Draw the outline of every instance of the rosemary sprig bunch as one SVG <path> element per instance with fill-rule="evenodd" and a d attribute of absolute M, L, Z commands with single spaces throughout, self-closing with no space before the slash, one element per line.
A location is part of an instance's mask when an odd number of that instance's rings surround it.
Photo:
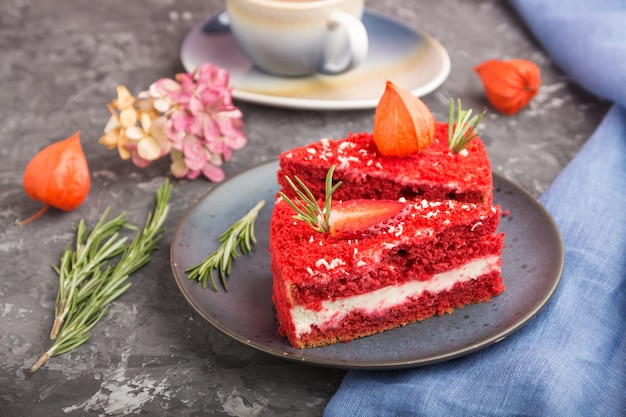
<path fill-rule="evenodd" d="M 123 214 L 112 220 L 105 221 L 110 209 L 107 208 L 96 225 L 88 236 L 84 221 L 78 222 L 76 248 L 67 247 L 61 257 L 60 265 L 55 268 L 59 276 L 59 288 L 57 296 L 55 320 L 51 337 L 54 341 L 51 347 L 30 367 L 30 372 L 34 372 L 51 357 L 63 354 L 85 343 L 90 337 L 89 332 L 108 311 L 107 305 L 124 293 L 132 285 L 127 280 L 129 276 L 147 263 L 152 252 L 156 249 L 164 231 L 163 225 L 169 212 L 169 200 L 172 187 L 168 180 L 156 191 L 156 204 L 154 212 L 150 212 L 142 230 L 137 233 L 131 243 L 126 245 L 127 238 L 119 236 L 118 231 L 123 227 L 135 229 Z M 106 262 L 117 255 L 121 255 L 118 262 L 114 265 Z"/>
<path fill-rule="evenodd" d="M 55 307 L 55 319 L 49 339 L 55 339 L 68 313 L 72 306 L 84 300 L 91 292 L 96 281 L 88 279 L 97 271 L 110 259 L 120 254 L 124 249 L 127 237 L 120 237 L 118 231 L 122 228 L 133 228 L 128 219 L 122 214 L 107 223 L 106 219 L 110 211 L 110 206 L 105 211 L 89 236 L 87 236 L 87 228 L 84 219 L 80 220 L 77 227 L 75 249 L 67 247 L 61 257 L 59 266 L 53 266 L 59 278 L 59 285 Z M 81 285 L 87 280 L 86 285 Z"/>
<path fill-rule="evenodd" d="M 320 207 L 315 197 L 306 185 L 296 176 L 294 177 L 298 185 L 295 184 L 289 177 L 285 177 L 287 181 L 299 198 L 295 202 L 282 192 L 280 192 L 280 196 L 295 210 L 297 214 L 293 216 L 294 219 L 303 221 L 307 224 L 314 230 L 318 232 L 325 233 L 329 231 L 329 223 L 332 195 L 337 188 L 341 185 L 341 180 L 333 185 L 332 180 L 335 165 L 332 165 L 328 171 L 325 180 L 325 200 L 322 208 Z"/>
<path fill-rule="evenodd" d="M 480 135 L 475 129 L 486 113 L 484 110 L 480 115 L 475 115 L 472 119 L 472 109 L 466 110 L 462 110 L 461 105 L 461 100 L 458 98 L 458 109 L 455 118 L 455 107 L 454 100 L 451 98 L 449 107 L 448 130 L 448 142 L 451 149 L 454 153 L 458 153 L 465 149 L 471 140 Z"/>
<path fill-rule="evenodd" d="M 206 286 L 206 281 L 209 280 L 214 291 L 218 291 L 215 281 L 214 274 L 214 270 L 218 271 L 221 284 L 224 290 L 228 291 L 226 280 L 231 271 L 233 259 L 243 254 L 244 255 L 253 250 L 256 239 L 254 233 L 254 225 L 260 211 L 265 204 L 265 200 L 260 200 L 247 214 L 232 225 L 217 238 L 220 245 L 216 251 L 211 254 L 198 264 L 185 270 L 188 275 L 188 280 L 195 280 L 200 282 L 204 289 Z"/>

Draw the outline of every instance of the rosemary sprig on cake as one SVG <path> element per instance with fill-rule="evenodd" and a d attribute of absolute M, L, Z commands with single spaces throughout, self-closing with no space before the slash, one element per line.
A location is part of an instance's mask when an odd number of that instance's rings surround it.
<path fill-rule="evenodd" d="M 337 188 L 341 185 L 341 180 L 333 185 L 332 180 L 335 165 L 332 165 L 328 171 L 325 180 L 325 200 L 322 208 L 318 203 L 316 198 L 300 178 L 294 176 L 297 186 L 292 179 L 286 176 L 286 180 L 299 198 L 294 201 L 282 192 L 278 194 L 295 210 L 297 214 L 293 216 L 294 219 L 303 221 L 307 224 L 314 230 L 321 233 L 327 233 L 329 229 L 330 212 L 332 200 L 332 195 Z"/>
<path fill-rule="evenodd" d="M 188 275 L 188 279 L 199 281 L 204 289 L 208 279 L 214 291 L 219 291 L 215 282 L 214 271 L 218 271 L 221 284 L 224 290 L 228 291 L 226 280 L 227 276 L 230 274 L 233 260 L 242 254 L 244 255 L 254 250 L 254 246 L 256 239 L 254 233 L 254 225 L 260 211 L 265 204 L 265 200 L 261 200 L 244 216 L 232 225 L 217 238 L 220 245 L 216 251 L 211 254 L 198 264 L 185 270 Z"/>
<path fill-rule="evenodd" d="M 125 237 L 120 237 L 117 232 L 123 227 L 134 229 L 125 216 L 121 215 L 111 221 L 106 221 L 109 209 L 105 210 L 99 221 L 88 236 L 83 220 L 77 226 L 76 249 L 66 248 L 61 257 L 60 265 L 55 268 L 59 276 L 59 287 L 55 309 L 55 322 L 50 336 L 54 341 L 51 347 L 30 367 L 30 372 L 34 372 L 50 358 L 70 351 L 86 342 L 90 336 L 89 332 L 108 312 L 108 304 L 123 294 L 132 284 L 126 281 L 130 275 L 142 267 L 149 261 L 150 255 L 156 249 L 164 231 L 163 225 L 169 212 L 169 202 L 172 186 L 168 181 L 156 191 L 156 206 L 154 212 L 150 212 L 143 228 L 127 246 Z M 107 260 L 121 254 L 117 264 L 108 264 Z"/>
<path fill-rule="evenodd" d="M 472 140 L 481 134 L 475 130 L 477 126 L 485 115 L 484 111 L 479 115 L 471 117 L 473 109 L 463 110 L 461 106 L 461 100 L 458 98 L 458 107 L 456 110 L 456 118 L 455 115 L 455 107 L 454 100 L 450 99 L 448 123 L 448 142 L 451 149 L 454 153 L 458 153 L 465 149 L 466 147 Z"/>

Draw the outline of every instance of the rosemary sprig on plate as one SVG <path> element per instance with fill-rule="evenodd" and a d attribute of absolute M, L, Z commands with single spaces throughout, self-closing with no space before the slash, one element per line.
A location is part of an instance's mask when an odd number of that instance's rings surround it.
<path fill-rule="evenodd" d="M 66 248 L 61 257 L 60 265 L 55 268 L 59 276 L 59 287 L 55 309 L 56 315 L 51 336 L 54 341 L 51 347 L 30 367 L 30 372 L 34 372 L 51 357 L 63 354 L 85 343 L 90 337 L 89 332 L 106 314 L 108 304 L 124 293 L 132 285 L 127 280 L 129 276 L 147 263 L 152 252 L 156 250 L 164 230 L 163 225 L 169 212 L 169 202 L 172 186 L 167 180 L 156 192 L 156 206 L 154 212 L 150 212 L 142 230 L 136 234 L 130 244 L 126 245 L 127 237 L 119 237 L 117 232 L 123 227 L 133 228 L 123 214 L 112 220 L 105 221 L 110 209 L 105 210 L 99 221 L 88 236 L 84 221 L 79 222 L 77 229 L 76 249 Z M 107 261 L 117 255 L 121 255 L 116 265 L 108 264 Z"/>
<path fill-rule="evenodd" d="M 486 112 L 483 111 L 480 115 L 476 115 L 471 119 L 472 109 L 466 110 L 462 110 L 461 105 L 461 100 L 458 98 L 458 107 L 455 118 L 455 107 L 454 100 L 450 99 L 448 126 L 448 142 L 451 149 L 454 153 L 458 153 L 465 149 L 469 142 L 481 134 L 475 130 L 482 119 Z"/>
<path fill-rule="evenodd" d="M 332 195 L 337 188 L 341 185 L 341 180 L 333 185 L 332 180 L 335 165 L 332 165 L 328 171 L 325 180 L 325 200 L 322 208 L 320 207 L 315 197 L 309 189 L 300 178 L 294 176 L 297 186 L 289 177 L 285 177 L 287 181 L 299 198 L 294 201 L 282 192 L 280 192 L 280 196 L 295 210 L 297 214 L 293 216 L 294 219 L 303 221 L 309 225 L 312 229 L 318 232 L 325 233 L 329 232 L 329 223 Z"/>
<path fill-rule="evenodd" d="M 254 233 L 254 225 L 260 211 L 265 204 L 265 200 L 260 200 L 247 214 L 232 225 L 217 238 L 220 245 L 217 250 L 208 256 L 198 264 L 185 270 L 188 275 L 188 279 L 199 281 L 204 289 L 208 279 L 214 291 L 219 291 L 215 282 L 214 271 L 218 271 L 221 284 L 224 290 L 228 292 L 226 281 L 227 276 L 231 273 L 232 260 L 242 254 L 246 254 L 253 250 L 256 239 Z"/>

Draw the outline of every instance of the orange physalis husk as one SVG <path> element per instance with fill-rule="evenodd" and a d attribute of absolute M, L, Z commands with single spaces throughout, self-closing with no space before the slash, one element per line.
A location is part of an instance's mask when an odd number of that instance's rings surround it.
<path fill-rule="evenodd" d="M 431 112 L 423 102 L 408 91 L 397 86 L 390 81 L 387 81 L 385 90 L 376 108 L 374 119 L 374 126 L 373 137 L 379 152 L 384 156 L 405 156 L 415 154 L 430 145 L 435 140 L 435 121 Z"/>
<path fill-rule="evenodd" d="M 40 216 L 51 206 L 64 211 L 71 211 L 80 205 L 87 197 L 90 187 L 90 175 L 87 161 L 81 146 L 79 132 L 76 132 L 73 136 L 61 141 L 54 143 L 43 149 L 33 157 L 26 167 L 23 178 L 23 186 L 27 194 L 35 200 L 43 202 L 45 206 L 34 215 L 25 220 L 16 222 L 20 224 L 26 224 Z"/>
<path fill-rule="evenodd" d="M 505 114 L 510 115 L 517 113 L 520 109 L 527 105 L 534 96 L 538 93 L 541 83 L 539 66 L 530 61 L 519 59 L 513 59 L 508 61 L 496 60 L 490 60 L 485 62 L 474 68 L 480 77 L 483 83 L 488 101 L 497 110 Z"/>

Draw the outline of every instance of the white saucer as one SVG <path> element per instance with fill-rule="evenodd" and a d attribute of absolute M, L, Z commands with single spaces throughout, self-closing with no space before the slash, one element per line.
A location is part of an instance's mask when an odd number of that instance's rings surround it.
<path fill-rule="evenodd" d="M 230 81 L 235 99 L 259 104 L 290 108 L 325 110 L 342 110 L 375 108 L 383 91 L 385 81 L 390 80 L 419 97 L 432 92 L 444 82 L 450 71 L 450 58 L 443 46 L 428 34 L 416 31 L 402 23 L 371 11 L 365 11 L 363 20 L 369 36 L 369 51 L 365 62 L 355 69 L 344 74 L 335 76 L 316 75 L 292 78 L 272 76 L 256 69 L 240 50 L 227 26 L 222 23 L 224 16 L 221 12 L 198 24 L 188 34 L 181 45 L 181 60 L 184 68 L 190 72 L 207 61 L 230 71 Z"/>

